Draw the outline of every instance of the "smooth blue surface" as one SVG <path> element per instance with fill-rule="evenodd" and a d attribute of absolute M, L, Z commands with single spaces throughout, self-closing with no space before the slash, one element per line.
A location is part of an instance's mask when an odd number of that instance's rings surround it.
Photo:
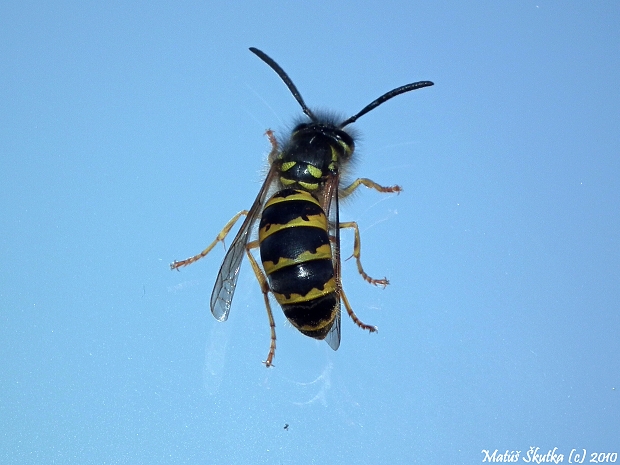
<path fill-rule="evenodd" d="M 619 238 L 620 164 L 620 6 L 615 2 L 521 2 L 415 3 L 405 1 L 317 3 L 135 2 L 5 2 L 0 8 L 0 447 L 1 464 L 274 464 L 483 463 L 483 450 L 521 451 L 520 461 L 531 446 L 568 455 L 572 449 L 620 453 L 620 242 Z M 248 263 L 244 263 L 230 319 L 223 325 L 212 318 L 207 303 L 224 251 L 219 245 L 207 258 L 176 274 L 167 265 L 202 250 L 236 212 L 250 206 L 260 186 L 268 144 L 263 132 L 270 127 L 282 136 L 300 109 L 275 73 L 246 49 L 251 45 L 266 51 L 288 72 L 311 107 L 334 109 L 346 118 L 389 89 L 416 80 L 433 80 L 437 85 L 400 96 L 361 118 L 354 126 L 362 134 L 352 175 L 405 187 L 399 197 L 363 190 L 342 207 L 341 218 L 360 222 L 363 261 L 369 274 L 392 280 L 387 290 L 374 289 L 360 279 L 351 260 L 344 266 L 344 287 L 359 317 L 381 329 L 371 336 L 343 318 L 342 345 L 337 352 L 294 331 L 276 306 L 278 343 L 274 369 L 264 369 L 270 334 L 261 295 Z M 351 250 L 352 234 L 344 232 L 343 251 Z"/>

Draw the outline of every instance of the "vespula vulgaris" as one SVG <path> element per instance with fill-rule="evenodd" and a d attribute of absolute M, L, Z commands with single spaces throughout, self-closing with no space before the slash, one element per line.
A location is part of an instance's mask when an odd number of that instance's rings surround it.
<path fill-rule="evenodd" d="M 339 222 L 339 199 L 347 197 L 362 185 L 382 193 L 398 193 L 402 189 L 398 186 L 382 186 L 367 178 L 358 178 L 346 187 L 340 185 L 342 171 L 351 160 L 355 149 L 354 136 L 344 128 L 388 100 L 400 94 L 433 85 L 430 81 L 415 82 L 394 89 L 379 97 L 354 115 L 340 122 L 332 116 L 316 114 L 308 108 L 295 85 L 281 67 L 263 52 L 255 48 L 249 49 L 273 69 L 286 85 L 301 107 L 305 116 L 304 120 L 295 126 L 288 140 L 280 145 L 271 130 L 266 131 L 273 149 L 268 156 L 269 172 L 251 208 L 238 213 L 228 222 L 209 246 L 197 255 L 171 264 L 171 269 L 178 269 L 193 263 L 208 254 L 218 242 L 222 243 L 240 217 L 245 216 L 245 220 L 230 246 L 219 271 L 210 301 L 211 312 L 217 320 L 224 321 L 228 318 L 243 256 L 247 256 L 262 290 L 270 327 L 271 341 L 265 365 L 271 366 L 275 355 L 276 343 L 275 323 L 269 300 L 269 293 L 273 294 L 290 323 L 306 336 L 326 341 L 333 350 L 338 350 L 341 336 L 341 302 L 351 318 L 360 328 L 374 332 L 376 327 L 363 323 L 355 314 L 343 290 L 341 276 L 340 229 L 354 230 L 353 258 L 362 277 L 371 284 L 385 287 L 388 283 L 387 279 L 374 279 L 364 271 L 360 258 L 361 243 L 358 225 L 354 222 Z M 260 248 L 261 268 L 251 251 Z M 258 220 L 258 238 L 254 237 L 255 225 Z"/>

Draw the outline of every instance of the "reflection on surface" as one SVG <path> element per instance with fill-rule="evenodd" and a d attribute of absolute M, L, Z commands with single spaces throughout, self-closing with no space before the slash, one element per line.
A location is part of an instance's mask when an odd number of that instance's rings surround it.
<path fill-rule="evenodd" d="M 287 377 L 280 378 L 286 383 L 285 389 L 289 394 L 290 404 L 300 407 L 298 413 L 311 411 L 321 416 L 324 408 L 334 413 L 332 420 L 348 426 L 362 427 L 360 404 L 353 398 L 347 386 L 347 382 L 338 375 L 338 368 L 334 369 L 333 362 L 327 362 L 318 376 L 311 381 L 307 382 L 296 381 Z"/>
<path fill-rule="evenodd" d="M 327 405 L 326 393 L 331 389 L 331 374 L 333 367 L 333 363 L 329 362 L 318 377 L 312 381 L 306 383 L 290 380 L 289 381 L 299 388 L 296 391 L 301 395 L 310 396 L 316 392 L 316 394 L 307 400 L 297 402 L 295 401 L 291 402 L 295 405 L 306 405 L 311 404 L 319 400 L 323 406 Z"/>
<path fill-rule="evenodd" d="M 210 333 L 205 346 L 205 361 L 203 373 L 203 383 L 206 390 L 209 395 L 217 395 L 223 376 L 224 368 L 226 360 L 226 353 L 230 335 L 230 331 L 227 325 L 213 322 Z"/>

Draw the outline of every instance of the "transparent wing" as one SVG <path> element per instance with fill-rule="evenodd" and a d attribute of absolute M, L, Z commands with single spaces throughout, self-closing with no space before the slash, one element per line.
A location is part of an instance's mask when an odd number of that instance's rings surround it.
<path fill-rule="evenodd" d="M 227 253 L 219 271 L 212 293 L 210 301 L 211 312 L 217 320 L 224 321 L 228 318 L 242 260 L 245 252 L 245 248 L 249 234 L 260 212 L 260 208 L 250 211 Z"/>
<path fill-rule="evenodd" d="M 226 254 L 216 279 L 215 285 L 213 289 L 210 301 L 211 312 L 217 320 L 224 321 L 228 318 L 236 286 L 241 263 L 246 252 L 246 246 L 252 233 L 254 225 L 258 219 L 262 211 L 263 206 L 276 178 L 277 168 L 272 165 L 266 179 L 247 216 Z"/>
<path fill-rule="evenodd" d="M 330 330 L 326 336 L 325 340 L 330 347 L 335 351 L 339 348 L 341 336 L 341 320 L 340 307 L 340 303 L 338 300 L 338 312 L 335 320 Z"/>
<path fill-rule="evenodd" d="M 321 201 L 322 206 L 328 219 L 329 225 L 328 233 L 332 244 L 332 258 L 338 295 L 337 305 L 337 315 L 333 324 L 325 339 L 329 346 L 335 351 L 339 348 L 341 336 L 341 304 L 340 293 L 342 288 L 341 275 L 340 242 L 339 213 L 338 191 L 339 179 L 339 175 L 333 175 L 327 180 Z"/>

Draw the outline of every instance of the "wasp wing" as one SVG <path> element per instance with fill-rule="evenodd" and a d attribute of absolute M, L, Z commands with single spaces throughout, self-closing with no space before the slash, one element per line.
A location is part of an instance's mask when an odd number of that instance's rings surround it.
<path fill-rule="evenodd" d="M 213 289 L 210 301 L 211 312 L 217 320 L 224 321 L 228 318 L 236 286 L 241 263 L 246 252 L 246 246 L 252 233 L 254 225 L 258 219 L 262 211 L 263 206 L 276 178 L 277 169 L 273 163 L 266 178 L 246 218 L 226 254 L 216 279 L 215 285 Z"/>
<path fill-rule="evenodd" d="M 321 204 L 328 220 L 329 227 L 328 232 L 332 245 L 332 259 L 338 296 L 336 307 L 336 317 L 332 326 L 325 338 L 325 340 L 334 351 L 339 348 L 341 336 L 341 300 L 340 296 L 342 288 L 341 275 L 340 240 L 339 215 L 339 204 L 338 197 L 339 175 L 333 174 L 327 179 L 322 195 Z"/>
<path fill-rule="evenodd" d="M 340 305 L 339 301 L 337 305 L 338 309 L 338 312 L 331 328 L 325 338 L 325 340 L 330 347 L 334 350 L 336 350 L 339 348 L 341 336 L 341 322 Z"/>

